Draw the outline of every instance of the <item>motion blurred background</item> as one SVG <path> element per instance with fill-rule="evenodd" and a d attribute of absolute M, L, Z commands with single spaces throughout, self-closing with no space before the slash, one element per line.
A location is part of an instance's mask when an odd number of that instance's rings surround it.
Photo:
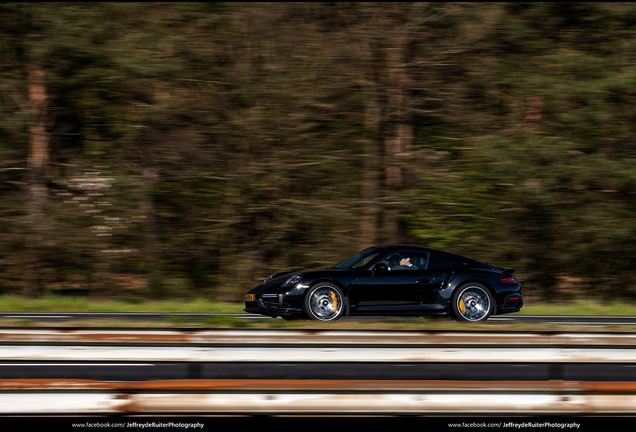
<path fill-rule="evenodd" d="M 547 301 L 582 298 L 631 300 L 636 294 L 636 3 L 347 3 L 194 3 L 0 3 L 0 294 L 38 297 L 53 293 L 98 297 L 201 298 L 240 302 L 244 292 L 270 273 L 283 268 L 330 266 L 365 247 L 385 243 L 412 243 L 440 248 L 499 266 L 515 266 L 527 297 Z"/>

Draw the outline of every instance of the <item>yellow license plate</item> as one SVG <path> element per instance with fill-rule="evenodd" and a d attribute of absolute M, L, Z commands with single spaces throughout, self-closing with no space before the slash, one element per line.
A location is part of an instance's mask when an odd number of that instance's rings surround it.
<path fill-rule="evenodd" d="M 251 302 L 255 301 L 255 299 L 254 294 L 245 294 L 245 301 L 249 301 Z"/>

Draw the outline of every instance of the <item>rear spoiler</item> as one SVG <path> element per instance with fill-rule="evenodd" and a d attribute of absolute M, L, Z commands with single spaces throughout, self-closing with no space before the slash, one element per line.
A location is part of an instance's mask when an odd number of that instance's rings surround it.
<path fill-rule="evenodd" d="M 516 269 L 517 268 L 497 268 L 500 270 L 505 274 L 512 275 Z"/>

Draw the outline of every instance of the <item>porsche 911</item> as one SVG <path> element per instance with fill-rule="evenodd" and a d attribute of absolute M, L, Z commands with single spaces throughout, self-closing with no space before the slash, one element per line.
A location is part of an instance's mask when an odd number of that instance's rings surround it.
<path fill-rule="evenodd" d="M 501 268 L 458 255 L 432 248 L 413 246 L 392 245 L 371 247 L 330 268 L 300 271 L 286 271 L 273 274 L 245 294 L 245 312 L 275 317 L 290 318 L 303 317 L 318 321 L 332 321 L 344 316 L 428 316 L 448 316 L 460 321 L 471 322 L 483 322 L 491 316 L 521 311 L 523 304 L 521 283 L 513 276 L 515 268 Z"/>

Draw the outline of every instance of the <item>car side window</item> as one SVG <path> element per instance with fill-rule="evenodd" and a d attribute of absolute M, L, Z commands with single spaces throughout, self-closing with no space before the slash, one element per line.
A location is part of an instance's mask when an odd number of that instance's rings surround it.
<path fill-rule="evenodd" d="M 430 258 L 428 266 L 429 269 L 441 269 L 454 268 L 463 266 L 463 262 L 454 258 L 443 255 L 437 253 L 433 253 Z"/>
<path fill-rule="evenodd" d="M 389 270 L 422 270 L 427 268 L 429 259 L 429 255 L 427 252 L 415 251 L 400 251 L 396 252 L 393 252 L 384 257 L 380 262 L 387 264 Z"/>
<path fill-rule="evenodd" d="M 427 269 L 429 260 L 429 253 L 425 252 L 414 252 L 412 256 L 414 266 L 418 269 L 421 270 Z"/>

